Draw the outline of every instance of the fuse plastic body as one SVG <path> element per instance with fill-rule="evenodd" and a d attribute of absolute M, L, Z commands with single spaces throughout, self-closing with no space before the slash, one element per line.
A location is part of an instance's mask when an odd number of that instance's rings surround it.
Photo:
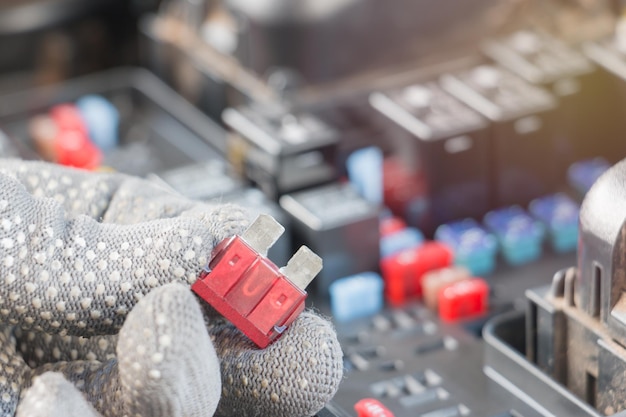
<path fill-rule="evenodd" d="M 394 417 L 393 413 L 379 401 L 374 399 L 369 398 L 365 398 L 357 402 L 354 407 L 359 417 Z"/>
<path fill-rule="evenodd" d="M 373 315 L 379 312 L 383 306 L 383 282 L 381 277 L 377 273 L 371 272 L 366 272 L 358 274 L 340 279 L 332 283 L 329 288 L 332 314 L 335 320 L 342 322 L 349 321 L 358 318 Z"/>
<path fill-rule="evenodd" d="M 402 230 L 381 237 L 380 241 L 381 259 L 391 256 L 404 250 L 420 246 L 424 241 L 424 235 L 416 228 L 409 227 Z"/>
<path fill-rule="evenodd" d="M 534 217 L 543 223 L 547 230 L 552 248 L 559 253 L 563 253 L 576 250 L 578 239 L 578 230 L 579 214 L 580 210 L 578 204 L 566 195 L 562 193 L 552 195 L 540 198 L 532 201 L 528 209 Z"/>
<path fill-rule="evenodd" d="M 97 95 L 88 95 L 80 98 L 76 103 L 76 107 L 78 108 L 93 144 L 103 151 L 109 151 L 117 147 L 119 142 L 118 133 L 120 118 L 119 112 L 115 106 L 104 97 Z"/>
<path fill-rule="evenodd" d="M 484 276 L 493 273 L 496 266 L 497 246 L 497 240 L 493 235 L 485 230 L 473 219 L 466 219 L 450 223 L 439 226 L 435 233 L 435 239 L 444 243 L 454 250 L 455 258 L 455 263 L 470 270 L 471 273 L 477 276 Z"/>
<path fill-rule="evenodd" d="M 56 162 L 62 165 L 86 169 L 94 169 L 99 166 L 103 158 L 102 152 L 90 141 L 89 136 L 88 129 L 77 107 L 71 104 L 61 104 L 51 108 L 49 113 L 51 119 L 56 126 L 56 133 L 50 150 L 53 155 Z"/>
<path fill-rule="evenodd" d="M 452 264 L 454 258 L 452 250 L 442 243 L 431 241 L 419 247 L 408 249 L 382 260 L 381 263 L 381 269 L 385 283 L 385 294 L 387 301 L 396 306 L 401 305 L 408 301 L 422 296 L 422 278 L 425 273 L 433 270 L 449 266 Z"/>
<path fill-rule="evenodd" d="M 446 322 L 454 322 L 459 320 L 472 318 L 484 315 L 488 312 L 489 298 L 489 286 L 483 279 L 477 278 L 455 282 L 440 290 L 438 300 L 440 318 Z"/>
<path fill-rule="evenodd" d="M 213 252 L 213 257 L 209 265 L 210 272 L 203 271 L 191 289 L 228 319 L 258 346 L 263 349 L 280 336 L 285 329 L 303 311 L 306 292 L 295 285 L 268 259 L 256 251 L 238 235 L 221 242 Z"/>
<path fill-rule="evenodd" d="M 395 233 L 401 231 L 407 227 L 407 223 L 399 217 L 393 216 L 381 216 L 379 227 L 380 233 L 381 238 Z"/>
<path fill-rule="evenodd" d="M 72 104 L 60 104 L 51 108 L 49 114 L 57 126 L 58 129 L 62 131 L 79 131 L 83 136 L 88 137 L 89 134 L 88 129 L 84 121 L 78 108 Z"/>
<path fill-rule="evenodd" d="M 567 175 L 569 185 L 578 191 L 583 196 L 588 192 L 601 175 L 605 173 L 611 166 L 609 162 L 602 158 L 595 158 L 591 159 L 585 160 L 573 164 L 568 168 Z"/>
<path fill-rule="evenodd" d="M 510 265 L 517 266 L 529 263 L 539 259 L 542 253 L 542 243 L 545 233 L 545 229 L 543 224 L 529 216 L 520 206 L 512 206 L 488 212 L 484 218 L 484 223 L 496 236 L 504 258 Z"/>
<path fill-rule="evenodd" d="M 95 169 L 100 166 L 102 159 L 102 152 L 90 142 L 89 138 L 79 131 L 68 130 L 66 131 L 60 131 L 56 138 L 54 146 L 56 157 L 56 162 L 61 165 L 91 170 Z"/>
<path fill-rule="evenodd" d="M 438 299 L 440 291 L 451 284 L 472 278 L 469 271 L 463 267 L 457 266 L 452 266 L 454 267 L 443 268 L 431 271 L 425 274 L 422 281 L 423 293 L 423 300 L 425 305 L 432 311 L 438 311 Z"/>

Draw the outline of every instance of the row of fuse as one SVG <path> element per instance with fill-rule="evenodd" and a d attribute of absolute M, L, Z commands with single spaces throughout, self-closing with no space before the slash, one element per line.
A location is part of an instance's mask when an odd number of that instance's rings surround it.
<path fill-rule="evenodd" d="M 546 235 L 553 250 L 558 253 L 572 252 L 577 246 L 579 205 L 564 192 L 533 200 L 526 211 L 517 205 L 489 212 L 483 219 L 483 225 L 470 218 L 438 226 L 434 241 L 425 242 L 423 234 L 416 228 L 408 227 L 402 219 L 392 216 L 383 216 L 380 225 L 380 268 L 382 276 L 374 272 L 361 273 L 337 280 L 329 288 L 333 316 L 341 322 L 377 313 L 383 307 L 383 296 L 390 305 L 399 306 L 411 300 L 423 298 L 425 305 L 437 312 L 443 321 L 452 321 L 482 315 L 488 311 L 489 287 L 486 281 L 480 278 L 492 274 L 495 270 L 498 251 L 509 265 L 520 266 L 539 259 Z M 583 195 L 610 165 L 605 161 L 599 158 L 573 164 L 568 171 L 569 185 Z M 371 183 L 364 187 L 358 180 L 356 186 L 367 200 L 380 201 Z M 371 150 L 366 150 L 367 158 L 371 163 Z M 352 169 L 353 174 L 363 171 Z"/>
<path fill-rule="evenodd" d="M 29 132 L 35 148 L 40 156 L 47 160 L 61 165 L 93 170 L 101 166 L 103 159 L 103 153 L 114 149 L 118 143 L 118 131 L 120 119 L 120 114 L 116 107 L 104 97 L 97 95 L 88 95 L 80 98 L 74 103 L 66 103 L 55 105 L 46 112 L 31 119 L 29 125 Z"/>

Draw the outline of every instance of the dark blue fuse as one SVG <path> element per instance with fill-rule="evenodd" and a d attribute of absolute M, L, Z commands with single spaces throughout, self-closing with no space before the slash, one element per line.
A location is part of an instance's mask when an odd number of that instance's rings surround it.
<path fill-rule="evenodd" d="M 449 246 L 454 251 L 455 257 L 455 264 L 466 267 L 470 271 L 473 276 L 485 276 L 491 274 L 495 268 L 497 251 L 497 243 L 496 238 L 482 227 L 474 220 L 469 218 L 464 220 L 454 222 L 442 225 L 438 227 L 435 233 L 435 239 Z"/>
<path fill-rule="evenodd" d="M 381 310 L 383 306 L 383 281 L 379 274 L 372 272 L 365 272 L 336 280 L 329 287 L 332 315 L 338 321 L 346 321 L 375 314 Z"/>
<path fill-rule="evenodd" d="M 542 224 L 530 216 L 519 206 L 512 206 L 488 212 L 484 218 L 484 223 L 491 232 L 493 232 L 497 239 L 505 261 L 511 265 L 520 265 L 532 262 L 540 257 L 542 252 L 542 241 L 545 234 L 545 230 Z"/>
<path fill-rule="evenodd" d="M 566 195 L 562 193 L 548 196 L 533 200 L 530 204 L 529 210 L 534 217 L 542 222 L 547 229 L 552 248 L 559 253 L 569 252 L 575 250 L 577 246 L 578 233 L 579 205 Z"/>
<path fill-rule="evenodd" d="M 593 159 L 584 160 L 573 164 L 568 168 L 567 176 L 569 185 L 578 191 L 581 195 L 585 195 L 600 176 L 610 168 L 609 162 L 602 158 L 595 158 Z"/>

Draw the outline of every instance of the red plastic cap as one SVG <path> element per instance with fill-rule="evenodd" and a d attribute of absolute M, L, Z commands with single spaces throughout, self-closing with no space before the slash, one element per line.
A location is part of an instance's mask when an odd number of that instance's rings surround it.
<path fill-rule="evenodd" d="M 191 287 L 194 292 L 213 307 L 245 334 L 259 347 L 263 348 L 279 337 L 304 309 L 304 302 L 307 295 L 304 289 L 319 271 L 323 265 L 321 259 L 307 248 L 303 246 L 295 253 L 286 266 L 280 269 L 266 257 L 267 250 L 284 230 L 271 216 L 261 215 L 242 235 L 226 239 L 215 248 L 208 268 L 211 272 L 202 272 L 199 278 Z"/>
<path fill-rule="evenodd" d="M 394 417 L 394 414 L 379 401 L 371 398 L 367 398 L 359 401 L 355 404 L 354 409 L 356 410 L 358 417 Z"/>
<path fill-rule="evenodd" d="M 56 156 L 56 162 L 62 165 L 92 170 L 100 166 L 102 159 L 102 152 L 94 145 L 93 145 L 86 135 L 76 130 L 60 130 L 55 140 L 54 147 L 54 152 Z"/>
<path fill-rule="evenodd" d="M 81 114 L 77 107 L 72 104 L 60 104 L 50 108 L 50 116 L 57 126 L 59 130 L 71 130 L 80 132 L 87 137 L 89 137 L 89 132 Z"/>
<path fill-rule="evenodd" d="M 412 299 L 418 298 L 422 296 L 422 279 L 425 273 L 437 269 L 443 268 L 451 265 L 453 261 L 454 257 L 452 250 L 444 244 L 439 242 L 432 241 L 426 243 L 422 246 L 405 250 L 397 254 L 381 260 L 381 269 L 385 285 L 385 295 L 388 302 L 393 305 L 398 306 L 403 304 Z"/>
<path fill-rule="evenodd" d="M 472 278 L 472 279 L 461 281 L 451 284 L 440 290 L 438 299 L 439 309 L 439 316 L 443 321 L 450 322 L 482 316 L 488 312 L 489 304 L 489 286 L 486 281 L 480 278 Z"/>
<path fill-rule="evenodd" d="M 86 137 L 88 137 L 88 130 L 86 125 L 78 108 L 72 104 L 61 104 L 55 106 L 50 109 L 49 114 L 59 130 L 64 131 L 77 131 L 81 133 Z"/>
<path fill-rule="evenodd" d="M 383 165 L 383 197 L 385 205 L 390 208 L 393 213 L 404 216 L 409 202 L 417 198 L 423 197 L 427 194 L 426 189 L 426 182 L 420 174 L 408 168 L 400 158 L 385 158 Z"/>
<path fill-rule="evenodd" d="M 393 216 L 391 217 L 387 217 L 380 220 L 380 224 L 379 228 L 381 237 L 388 236 L 405 229 L 407 226 L 404 220 L 398 217 Z"/>

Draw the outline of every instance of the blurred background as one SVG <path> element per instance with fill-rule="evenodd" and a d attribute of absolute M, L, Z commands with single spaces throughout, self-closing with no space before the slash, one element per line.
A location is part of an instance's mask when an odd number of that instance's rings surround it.
<path fill-rule="evenodd" d="M 626 157 L 626 4 L 617 0 L 0 0 L 0 155 L 40 160 L 88 170 L 115 171 L 138 175 L 196 200 L 238 203 L 257 213 L 271 213 L 287 230 L 268 254 L 280 266 L 304 243 L 324 258 L 324 269 L 314 281 L 309 302 L 335 320 L 346 358 L 346 377 L 334 402 L 348 410 L 365 395 L 378 397 L 398 416 L 598 416 L 626 410 L 626 389 L 622 383 L 626 352 L 612 345 L 611 364 L 599 370 L 597 355 L 563 365 L 560 340 L 525 360 L 525 337 L 567 335 L 562 328 L 532 328 L 552 321 L 523 321 L 525 290 L 554 281 L 555 300 L 571 289 L 571 275 L 562 269 L 576 264 L 579 206 L 595 181 L 614 164 Z M 519 314 L 495 329 L 506 342 L 493 349 L 514 359 L 497 369 L 503 375 L 491 390 L 481 362 L 488 343 L 479 338 L 486 320 L 503 312 Z M 593 343 L 606 328 L 594 312 L 577 335 Z M 508 378 L 536 391 L 533 397 L 508 393 Z M 346 417 L 331 405 L 318 416 Z M 600 297 L 599 287 L 594 287 L 582 297 Z"/>
<path fill-rule="evenodd" d="M 537 26 L 573 43 L 598 38 L 613 32 L 620 7 L 618 0 L 554 0 L 544 1 L 522 0 L 494 0 L 440 1 L 435 4 L 426 0 L 338 0 L 334 1 L 272 0 L 251 2 L 232 0 L 213 1 L 101 0 L 91 1 L 53 0 L 17 1 L 3 0 L 0 4 L 0 44 L 2 48 L 0 92 L 42 85 L 120 65 L 146 65 L 189 96 L 202 94 L 194 84 L 192 72 L 196 71 L 218 83 L 233 83 L 239 92 L 261 98 L 268 94 L 281 94 L 298 90 L 303 95 L 317 98 L 325 92 L 363 87 L 371 81 L 418 68 L 476 53 L 482 40 L 523 27 Z M 197 100 L 209 100 L 202 97 L 188 97 Z"/>

